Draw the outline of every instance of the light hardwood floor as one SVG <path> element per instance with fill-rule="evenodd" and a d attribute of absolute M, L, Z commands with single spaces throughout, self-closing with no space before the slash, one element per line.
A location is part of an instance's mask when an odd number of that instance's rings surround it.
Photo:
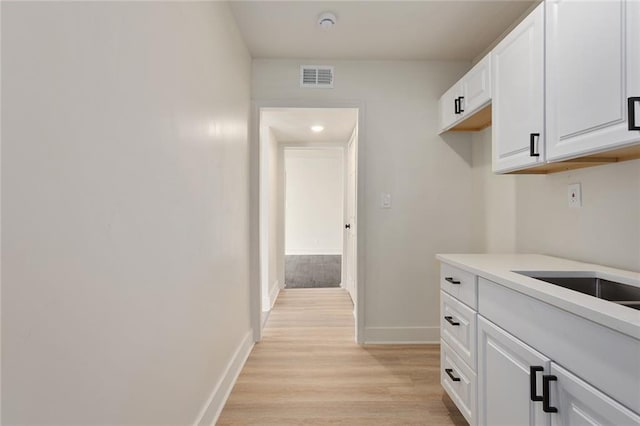
<path fill-rule="evenodd" d="M 288 289 L 281 292 L 265 328 L 262 341 L 255 346 L 230 396 L 217 424 L 222 425 L 289 425 L 293 424 L 336 425 L 443 425 L 467 426 L 465 421 L 439 385 L 439 345 L 372 345 L 360 346 L 354 343 L 354 322 L 351 300 L 343 289 Z"/>

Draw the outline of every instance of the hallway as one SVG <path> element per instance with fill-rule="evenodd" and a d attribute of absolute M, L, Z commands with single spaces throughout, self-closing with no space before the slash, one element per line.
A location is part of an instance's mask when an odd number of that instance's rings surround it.
<path fill-rule="evenodd" d="M 219 419 L 218 425 L 257 424 L 283 425 L 288 424 L 356 424 L 466 425 L 465 420 L 445 395 L 439 383 L 439 345 L 377 345 L 359 346 L 354 343 L 354 321 L 351 301 L 344 289 L 286 289 L 281 291 L 264 331 L 263 341 L 254 347 Z"/>

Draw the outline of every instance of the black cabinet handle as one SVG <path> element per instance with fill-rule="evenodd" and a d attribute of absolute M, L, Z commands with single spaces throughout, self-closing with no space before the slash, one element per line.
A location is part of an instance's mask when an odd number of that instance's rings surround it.
<path fill-rule="evenodd" d="M 461 282 L 458 280 L 456 280 L 452 277 L 445 277 L 445 280 L 452 284 L 457 284 L 458 286 Z"/>
<path fill-rule="evenodd" d="M 464 96 L 460 96 L 462 97 L 458 97 L 458 105 L 459 111 L 460 113 L 464 112 L 464 109 L 462 107 L 464 99 Z"/>
<path fill-rule="evenodd" d="M 538 133 L 531 133 L 530 136 L 530 156 L 533 157 L 539 157 L 540 154 L 535 152 L 535 147 L 536 137 L 539 138 L 540 134 Z"/>
<path fill-rule="evenodd" d="M 547 413 L 557 413 L 558 409 L 550 405 L 550 381 L 557 381 L 557 377 L 554 375 L 543 375 L 543 411 Z"/>
<path fill-rule="evenodd" d="M 453 369 L 446 368 L 445 371 L 448 376 L 449 376 L 452 381 L 457 382 L 461 380 L 459 377 L 455 377 L 453 374 Z"/>
<path fill-rule="evenodd" d="M 461 324 L 458 322 L 454 321 L 452 316 L 444 316 L 444 319 L 452 325 L 454 326 L 458 326 Z"/>
<path fill-rule="evenodd" d="M 455 98 L 457 99 L 454 99 L 454 110 L 455 114 L 459 114 L 460 112 L 460 107 L 459 98 Z"/>
<path fill-rule="evenodd" d="M 636 130 L 640 130 L 640 123 L 635 123 L 635 112 L 636 104 L 640 102 L 640 97 L 629 97 L 628 100 L 628 125 L 630 131 Z"/>
<path fill-rule="evenodd" d="M 537 372 L 541 372 L 545 369 L 541 366 L 530 366 L 530 397 L 531 401 L 543 401 L 543 396 L 537 395 L 537 380 L 536 376 Z"/>
<path fill-rule="evenodd" d="M 345 229 L 350 229 L 351 227 L 351 225 L 349 224 L 345 224 Z"/>

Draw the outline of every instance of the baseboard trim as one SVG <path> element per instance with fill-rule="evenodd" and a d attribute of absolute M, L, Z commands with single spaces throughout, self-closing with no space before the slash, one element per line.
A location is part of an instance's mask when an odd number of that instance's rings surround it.
<path fill-rule="evenodd" d="M 275 281 L 270 292 L 270 309 L 273 309 L 273 307 L 281 289 L 279 281 Z"/>
<path fill-rule="evenodd" d="M 253 331 L 249 331 L 245 336 L 230 360 L 221 378 L 216 384 L 210 396 L 198 415 L 195 426 L 212 426 L 216 423 L 242 369 L 254 345 Z"/>
<path fill-rule="evenodd" d="M 267 310 L 269 311 L 262 311 L 261 314 L 261 330 L 264 329 L 265 326 L 270 314 L 271 310 Z"/>
<path fill-rule="evenodd" d="M 415 344 L 436 343 L 440 343 L 440 326 L 435 327 L 366 327 L 364 343 L 367 344 Z"/>
<path fill-rule="evenodd" d="M 293 256 L 320 255 L 333 256 L 338 255 L 342 256 L 342 250 L 337 250 L 339 251 L 328 249 L 311 249 L 307 250 L 296 250 L 289 252 L 285 253 L 285 256 Z"/>

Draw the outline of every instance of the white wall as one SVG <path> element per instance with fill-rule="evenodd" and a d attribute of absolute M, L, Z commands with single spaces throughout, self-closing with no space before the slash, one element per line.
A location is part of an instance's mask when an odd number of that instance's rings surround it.
<path fill-rule="evenodd" d="M 492 175 L 490 170 L 491 128 L 473 135 L 474 185 L 486 188 L 484 197 L 475 208 L 484 218 L 483 222 L 487 225 L 485 235 L 475 242 L 489 251 L 515 251 L 525 253 L 540 253 L 631 270 L 640 271 L 640 160 L 631 161 L 548 175 L 530 175 L 506 176 Z M 567 185 L 578 182 L 582 185 L 583 208 L 578 209 L 568 208 Z"/>
<path fill-rule="evenodd" d="M 271 310 L 279 289 L 284 280 L 280 275 L 284 276 L 283 240 L 282 195 L 282 174 L 283 162 L 280 158 L 282 154 L 277 138 L 271 128 L 262 125 L 260 132 L 260 209 L 265 213 L 261 215 L 261 274 L 262 296 L 262 308 L 263 312 Z"/>
<path fill-rule="evenodd" d="M 374 61 L 337 61 L 308 59 L 303 61 L 285 60 L 253 60 L 252 97 L 257 101 L 301 101 L 323 103 L 355 100 L 364 103 L 365 119 L 359 125 L 360 136 L 359 147 L 363 168 L 359 170 L 365 191 L 359 194 L 364 222 L 359 222 L 358 238 L 364 239 L 363 272 L 358 278 L 365 281 L 365 341 L 437 341 L 439 337 L 439 266 L 435 259 L 437 252 L 468 252 L 472 246 L 471 153 L 470 136 L 465 134 L 437 136 L 438 98 L 470 67 L 468 62 Z M 299 65 L 304 64 L 329 64 L 335 66 L 335 88 L 323 90 L 299 88 Z M 392 193 L 393 208 L 380 209 L 380 196 L 382 192 Z"/>
<path fill-rule="evenodd" d="M 474 252 L 489 253 L 512 253 L 516 251 L 516 206 L 515 201 L 517 176 L 511 175 L 494 175 L 491 170 L 492 166 L 491 144 L 492 128 L 490 127 L 482 131 L 472 133 L 473 171 L 473 179 L 472 184 L 474 201 L 473 220 Z"/>
<path fill-rule="evenodd" d="M 226 3 L 88 2 L 2 2 L 2 424 L 190 424 L 195 421 L 236 350 L 250 338 L 247 126 L 250 92 L 250 59 Z"/>
<path fill-rule="evenodd" d="M 285 230 L 286 240 L 285 246 L 287 255 L 342 255 L 344 171 L 343 156 L 344 148 L 311 149 L 285 149 L 286 191 Z"/>
<path fill-rule="evenodd" d="M 640 272 L 640 160 L 619 163 L 545 176 L 522 176 L 517 179 L 516 201 L 517 249 L 521 252 L 538 252 L 626 269 Z M 568 184 L 581 182 L 583 207 L 579 209 L 569 208 L 567 198 Z"/>

